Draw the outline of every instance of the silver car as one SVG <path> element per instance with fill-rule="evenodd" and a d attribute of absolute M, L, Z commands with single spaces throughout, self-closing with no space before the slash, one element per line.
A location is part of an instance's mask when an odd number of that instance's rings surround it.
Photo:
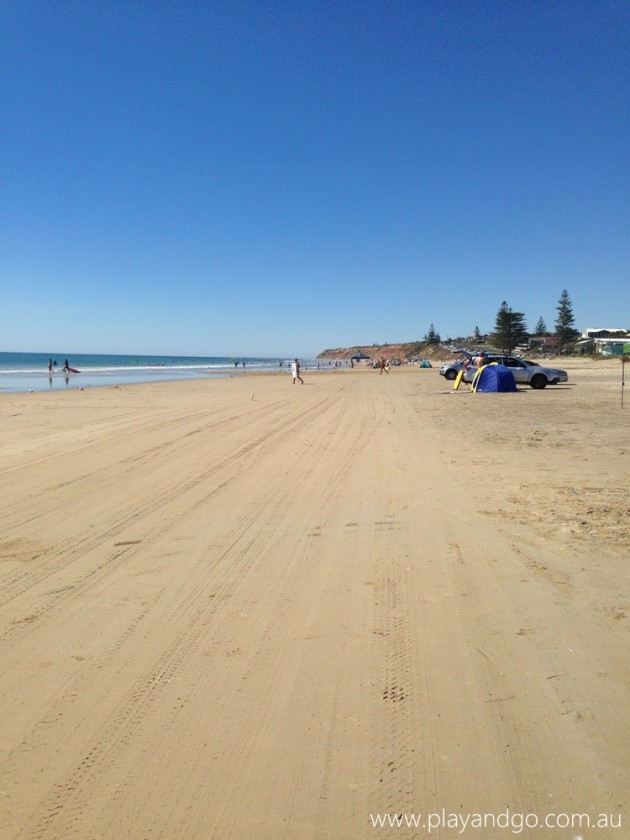
<path fill-rule="evenodd" d="M 484 359 L 486 364 L 496 363 L 501 364 L 510 369 L 517 384 L 525 384 L 534 389 L 543 389 L 550 385 L 555 385 L 559 383 L 568 381 L 568 375 L 566 371 L 544 367 L 533 362 L 515 356 L 492 354 L 487 354 Z M 463 368 L 462 362 L 444 364 L 440 369 L 440 374 L 449 380 L 454 380 Z M 471 382 L 476 371 L 476 367 L 472 366 L 465 371 L 463 378 L 465 382 Z"/>
<path fill-rule="evenodd" d="M 462 361 L 452 361 L 454 362 L 449 362 L 442 365 L 439 370 L 440 375 L 444 376 L 446 379 L 451 381 L 455 380 L 458 374 L 464 367 Z"/>

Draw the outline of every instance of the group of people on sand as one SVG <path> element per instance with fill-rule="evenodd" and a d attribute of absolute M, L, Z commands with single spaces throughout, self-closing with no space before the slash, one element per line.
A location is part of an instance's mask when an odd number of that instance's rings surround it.
<path fill-rule="evenodd" d="M 298 379 L 303 384 L 305 383 L 300 375 L 301 366 L 298 359 L 294 359 L 291 368 L 293 379 L 293 384 L 295 384 Z M 380 376 L 384 371 L 387 375 L 389 372 L 389 366 L 384 357 L 379 360 Z M 319 368 L 319 362 L 318 364 L 318 370 Z"/>

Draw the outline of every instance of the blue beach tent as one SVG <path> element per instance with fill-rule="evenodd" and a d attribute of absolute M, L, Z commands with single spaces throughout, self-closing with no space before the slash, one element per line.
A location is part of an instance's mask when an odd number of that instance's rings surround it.
<path fill-rule="evenodd" d="M 475 376 L 472 385 L 472 390 L 478 392 L 490 393 L 505 392 L 517 392 L 516 383 L 513 374 L 510 369 L 503 365 L 491 364 L 481 368 Z"/>

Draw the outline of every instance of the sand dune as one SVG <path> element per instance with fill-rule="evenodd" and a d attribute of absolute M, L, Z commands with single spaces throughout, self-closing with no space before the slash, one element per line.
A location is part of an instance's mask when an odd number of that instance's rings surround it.
<path fill-rule="evenodd" d="M 0 837 L 33 838 L 335 839 L 426 836 L 426 827 L 373 829 L 374 815 L 513 813 L 611 815 L 627 812 L 630 783 L 630 596 L 627 588 L 630 541 L 630 403 L 620 408 L 620 366 L 577 362 L 568 386 L 505 395 L 456 393 L 434 370 L 304 372 L 305 386 L 293 386 L 287 374 L 2 397 L 0 588 Z M 623 837 L 623 830 L 522 829 L 520 837 Z M 509 829 L 490 828 L 462 833 L 487 838 L 512 836 Z M 452 824 L 432 827 L 433 837 L 463 836 Z"/>

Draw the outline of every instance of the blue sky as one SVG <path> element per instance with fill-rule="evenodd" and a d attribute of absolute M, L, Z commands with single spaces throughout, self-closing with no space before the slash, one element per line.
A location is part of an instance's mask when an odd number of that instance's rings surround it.
<path fill-rule="evenodd" d="M 593 326 L 630 327 L 629 157 L 630 3 L 618 0 L 252 0 L 4 0 L 0 13 L 1 119 L 0 350 L 93 352 L 311 356 L 329 347 L 417 340 L 433 325 L 443 338 L 491 330 L 502 301 L 524 314 L 531 331 L 541 315 L 551 329 L 562 289 L 569 290 L 578 330 Z"/>

